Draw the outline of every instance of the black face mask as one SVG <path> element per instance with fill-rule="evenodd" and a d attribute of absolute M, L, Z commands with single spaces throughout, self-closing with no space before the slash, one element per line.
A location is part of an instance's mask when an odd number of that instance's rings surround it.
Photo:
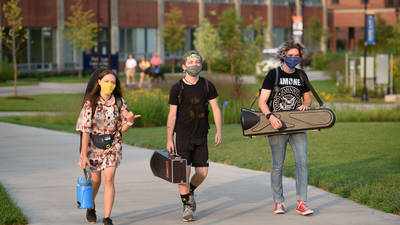
<path fill-rule="evenodd" d="M 194 77 L 198 76 L 202 69 L 202 66 L 195 65 L 193 66 L 187 66 L 186 70 L 185 70 L 190 76 Z"/>

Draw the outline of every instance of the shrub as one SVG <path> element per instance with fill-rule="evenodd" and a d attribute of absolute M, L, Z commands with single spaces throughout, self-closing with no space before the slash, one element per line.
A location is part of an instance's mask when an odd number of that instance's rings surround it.
<path fill-rule="evenodd" d="M 220 59 L 221 60 L 216 60 L 212 62 L 211 69 L 213 72 L 228 73 L 230 72 L 230 65 L 229 61 Z"/>
<path fill-rule="evenodd" d="M 318 53 L 314 53 L 312 57 L 312 60 L 311 65 L 313 69 L 318 70 L 323 70 L 327 69 L 328 65 L 333 62 L 337 61 L 341 59 L 344 59 L 343 53 L 328 53 L 324 54 Z"/>
<path fill-rule="evenodd" d="M 142 116 L 135 121 L 136 126 L 144 127 L 157 126 L 161 126 L 165 125 L 167 120 L 169 109 L 168 101 L 169 97 L 167 94 L 162 93 L 161 89 L 137 89 L 139 90 L 124 91 L 124 99 L 126 100 L 130 110 L 135 114 L 139 114 Z"/>
<path fill-rule="evenodd" d="M 0 82 L 6 82 L 8 80 L 13 80 L 14 78 L 14 72 L 12 63 L 8 62 L 8 60 L 3 60 L 0 69 Z"/>

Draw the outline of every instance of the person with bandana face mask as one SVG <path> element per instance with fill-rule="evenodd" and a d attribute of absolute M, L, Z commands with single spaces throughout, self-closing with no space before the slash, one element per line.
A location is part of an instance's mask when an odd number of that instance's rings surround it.
<path fill-rule="evenodd" d="M 80 156 L 80 166 L 83 168 L 89 167 L 91 171 L 92 183 L 92 193 L 94 201 L 100 186 L 101 180 L 101 174 L 103 171 L 104 181 L 104 215 L 103 224 L 108 225 L 113 225 L 110 215 L 113 205 L 115 192 L 114 185 L 114 178 L 116 170 L 122 157 L 122 134 L 131 128 L 134 122 L 134 119 L 140 117 L 140 115 L 135 115 L 129 111 L 121 93 L 120 82 L 117 75 L 111 70 L 96 70 L 92 75 L 88 84 L 82 108 L 77 122 L 76 129 L 82 133 Z M 95 208 L 86 210 L 86 218 L 89 223 L 95 223 L 97 219 Z M 106 137 L 110 144 L 104 147 L 97 144 L 95 138 L 97 137 Z"/>
<path fill-rule="evenodd" d="M 304 48 L 302 44 L 291 41 L 287 41 L 281 45 L 278 51 L 278 57 L 281 62 L 281 66 L 270 71 L 266 76 L 263 83 L 259 100 L 259 108 L 265 115 L 274 129 L 278 129 L 282 127 L 282 122 L 272 113 L 276 111 L 291 110 L 298 110 L 302 111 L 309 110 L 311 105 L 311 99 L 310 90 L 300 77 L 300 73 L 306 74 L 302 70 L 295 67 L 300 63 L 304 53 Z M 306 204 L 307 198 L 308 175 L 307 166 L 307 137 L 304 131 L 303 132 L 284 134 L 270 135 L 268 136 L 271 152 L 271 187 L 273 195 L 274 205 L 273 214 L 284 214 L 285 210 L 282 181 L 282 173 L 286 150 L 287 143 L 289 142 L 294 153 L 296 169 L 296 190 L 297 204 L 296 211 L 303 216 L 313 214 L 313 210 L 309 209 Z"/>
<path fill-rule="evenodd" d="M 183 221 L 192 221 L 194 212 L 196 211 L 196 203 L 194 197 L 194 191 L 206 178 L 208 171 L 208 155 L 207 136 L 209 128 L 208 117 L 209 113 L 208 108 L 209 103 L 212 109 L 217 132 L 214 139 L 216 147 L 222 143 L 222 131 L 221 114 L 217 100 L 218 94 L 213 84 L 209 81 L 199 76 L 202 68 L 202 59 L 199 53 L 195 51 L 189 51 L 183 56 L 182 63 L 182 67 L 185 72 L 185 76 L 171 87 L 169 102 L 170 107 L 167 124 L 167 143 L 166 147 L 169 152 L 176 152 L 178 155 L 187 160 L 188 165 L 187 169 L 188 179 L 189 182 L 191 167 L 195 167 L 195 174 L 191 177 L 190 182 L 178 185 L 179 191 L 183 205 Z"/>

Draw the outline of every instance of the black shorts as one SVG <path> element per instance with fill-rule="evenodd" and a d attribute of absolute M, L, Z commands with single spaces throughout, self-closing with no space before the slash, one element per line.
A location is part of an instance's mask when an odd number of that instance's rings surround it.
<path fill-rule="evenodd" d="M 175 148 L 178 155 L 187 160 L 187 164 L 193 167 L 207 167 L 209 166 L 208 157 L 208 153 L 207 136 L 199 138 L 192 138 L 187 136 L 183 136 L 175 134 Z"/>

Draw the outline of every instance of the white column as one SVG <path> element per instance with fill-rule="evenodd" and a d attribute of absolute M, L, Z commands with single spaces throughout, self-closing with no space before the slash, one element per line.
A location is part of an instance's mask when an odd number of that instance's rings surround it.
<path fill-rule="evenodd" d="M 199 4 L 199 26 L 202 25 L 202 19 L 204 18 L 205 14 L 205 9 L 204 0 L 198 0 Z"/>
<path fill-rule="evenodd" d="M 323 11 L 322 20 L 322 25 L 324 32 L 327 32 L 328 30 L 328 15 L 327 4 L 327 0 L 321 0 L 322 6 L 322 13 Z M 326 53 L 327 51 L 327 36 L 325 33 L 321 38 L 320 48 L 321 48 L 322 53 Z"/>
<path fill-rule="evenodd" d="M 56 55 L 57 69 L 58 73 L 64 69 L 64 59 L 63 55 L 64 51 L 63 39 L 64 25 L 64 0 L 57 0 L 57 22 L 56 41 L 56 45 L 57 51 Z"/>
<path fill-rule="evenodd" d="M 111 32 L 111 54 L 115 54 L 119 52 L 119 23 L 118 19 L 119 5 L 119 0 L 111 0 L 111 22 L 110 26 Z"/>
<path fill-rule="evenodd" d="M 272 34 L 273 30 L 273 7 L 272 0 L 265 0 L 266 4 L 268 8 L 267 15 L 267 28 L 265 34 L 266 32 L 265 39 L 265 47 L 268 48 L 272 48 L 273 46 Z"/>
<path fill-rule="evenodd" d="M 300 1 L 302 0 L 295 0 L 296 8 L 296 16 L 302 16 L 302 11 L 301 2 Z"/>
<path fill-rule="evenodd" d="M 241 16 L 240 1 L 241 0 L 234 0 L 236 12 L 237 13 L 237 17 L 240 18 Z"/>
<path fill-rule="evenodd" d="M 164 0 L 157 0 L 158 6 L 158 20 L 157 43 L 157 53 L 158 55 L 164 63 L 165 58 L 164 57 L 164 40 L 163 36 L 164 28 Z"/>

